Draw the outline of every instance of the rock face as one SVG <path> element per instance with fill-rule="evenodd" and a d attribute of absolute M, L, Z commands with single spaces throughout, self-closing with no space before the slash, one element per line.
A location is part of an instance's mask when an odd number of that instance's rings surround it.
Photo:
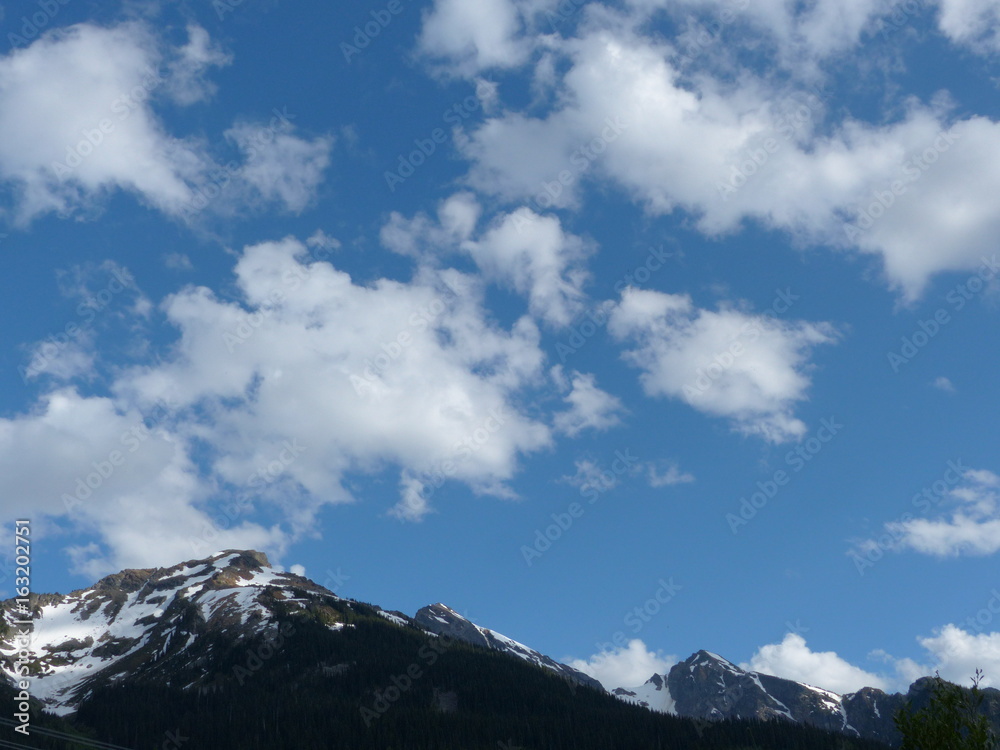
<path fill-rule="evenodd" d="M 94 688 L 128 677 L 211 690 L 212 640 L 241 641 L 277 631 L 276 614 L 307 614 L 334 631 L 346 628 L 342 611 L 364 609 L 403 627 L 414 627 L 438 635 L 445 633 L 457 639 L 518 658 L 555 672 L 569 681 L 602 689 L 596 681 L 500 634 L 475 625 L 441 603 L 422 609 L 416 618 L 343 599 L 306 578 L 272 569 L 267 556 L 258 551 L 228 550 L 201 560 L 188 561 L 168 568 L 126 570 L 104 577 L 92 586 L 66 594 L 32 595 L 31 605 L 34 627 L 30 647 L 31 693 L 51 713 L 70 716 Z M 6 678 L 13 679 L 13 658 L 17 651 L 12 621 L 24 618 L 11 599 L 0 606 L 0 647 Z M 326 665 L 329 675 L 345 665 Z"/>
<path fill-rule="evenodd" d="M 503 635 L 477 625 L 440 603 L 421 608 L 413 619 L 413 623 L 430 632 L 447 636 L 474 645 L 506 653 L 555 672 L 572 683 L 592 687 L 599 690 L 604 690 L 598 681 L 579 671 L 559 662 Z"/>
<path fill-rule="evenodd" d="M 229 638 L 242 639 L 262 633 L 271 626 L 276 608 L 322 610 L 325 601 L 340 601 L 334 594 L 302 577 L 273 571 L 266 556 L 261 552 L 229 550 L 202 560 L 185 562 L 168 568 L 127 570 L 105 577 L 92 586 L 63 595 L 46 594 L 32 598 L 34 627 L 30 645 L 31 693 L 53 714 L 71 715 L 93 686 L 129 675 L 158 674 L 166 681 L 183 674 L 198 684 L 198 666 L 209 658 L 204 644 L 208 635 L 223 633 Z M 13 630 L 9 629 L 0 641 L 0 651 L 6 658 L 16 653 Z M 13 599 L 2 604 L 5 625 L 22 615 L 14 611 Z M 9 662 L 4 665 L 7 676 L 12 676 Z"/>
<path fill-rule="evenodd" d="M 889 694 L 877 689 L 866 687 L 854 693 L 841 695 L 802 683 L 748 671 L 711 652 L 700 651 L 671 668 L 667 675 L 654 674 L 644 685 L 634 688 L 618 688 L 611 692 L 621 699 L 658 711 L 701 720 L 736 718 L 776 719 L 805 724 L 898 746 L 901 740 L 892 718 L 908 701 L 918 710 L 929 702 L 933 683 L 932 678 L 922 678 L 911 685 L 907 694 Z M 985 689 L 984 712 L 1000 724 L 1000 690 Z"/>

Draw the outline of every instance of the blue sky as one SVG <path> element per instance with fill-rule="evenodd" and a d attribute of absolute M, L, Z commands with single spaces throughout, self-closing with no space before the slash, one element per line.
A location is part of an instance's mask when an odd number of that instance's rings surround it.
<path fill-rule="evenodd" d="M 962 682 L 981 666 L 1000 685 L 1000 579 L 1000 465 L 995 454 L 1000 158 L 996 68 L 1000 6 L 995 0 L 790 2 L 470 0 L 357 4 L 346 9 L 317 2 L 99 3 L 4 3 L 0 65 L 0 279 L 0 477 L 6 520 L 33 519 L 35 590 L 68 591 L 121 568 L 165 565 L 230 548 L 256 548 L 348 596 L 408 612 L 440 600 L 480 623 L 589 671 L 610 687 L 637 684 L 701 647 L 762 671 L 848 692 L 867 684 L 895 690 L 932 671 Z"/>

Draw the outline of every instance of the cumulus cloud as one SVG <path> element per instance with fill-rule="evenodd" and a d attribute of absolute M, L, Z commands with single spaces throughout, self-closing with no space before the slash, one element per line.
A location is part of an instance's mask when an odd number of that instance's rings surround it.
<path fill-rule="evenodd" d="M 330 152 L 334 142 L 332 137 L 324 136 L 309 140 L 294 135 L 289 112 L 277 112 L 269 123 L 240 122 L 226 132 L 225 136 L 239 147 L 244 155 L 244 163 L 237 176 L 266 203 L 276 203 L 293 212 L 300 212 L 308 206 L 315 196 L 330 160 Z"/>
<path fill-rule="evenodd" d="M 418 43 L 419 50 L 446 70 L 459 75 L 471 76 L 485 69 L 514 67 L 526 61 L 531 53 L 531 39 L 524 34 L 526 24 L 530 19 L 532 7 L 540 4 L 553 5 L 545 0 L 482 0 L 473 5 L 461 0 L 436 0 L 433 7 L 425 13 Z"/>
<path fill-rule="evenodd" d="M 897 542 L 897 549 L 909 549 L 926 554 L 942 557 L 965 555 L 991 555 L 1000 550 L 1000 477 L 988 470 L 966 470 L 958 485 L 949 490 L 946 496 L 937 499 L 937 503 L 946 503 L 954 507 L 950 513 L 931 518 L 919 518 L 888 523 L 885 528 Z"/>
<path fill-rule="evenodd" d="M 939 0 L 938 24 L 941 31 L 955 43 L 968 46 L 977 52 L 994 53 L 1000 50 L 1000 3 L 995 0 Z"/>
<path fill-rule="evenodd" d="M 706 48 L 718 55 L 723 53 L 715 47 L 745 42 L 749 35 L 764 47 L 763 52 L 770 55 L 774 62 L 798 76 L 817 76 L 820 64 L 832 56 L 845 52 L 859 45 L 864 32 L 879 18 L 892 10 L 891 3 L 880 0 L 823 0 L 807 4 L 790 3 L 783 0 L 763 0 L 759 2 L 738 0 L 629 0 L 628 5 L 647 17 L 655 11 L 668 13 L 683 31 L 677 45 L 687 60 L 696 59 Z"/>
<path fill-rule="evenodd" d="M 629 288 L 623 293 L 621 301 L 611 312 L 607 329 L 617 340 L 636 344 L 624 353 L 625 360 L 642 371 L 640 379 L 647 395 L 676 398 L 705 413 L 729 419 L 736 430 L 778 443 L 803 436 L 807 426 L 793 414 L 795 404 L 806 398 L 810 352 L 814 346 L 834 342 L 838 336 L 832 325 L 785 321 L 726 308 L 716 311 L 697 309 L 688 296 Z"/>
<path fill-rule="evenodd" d="M 887 281 L 909 303 L 920 297 L 929 279 L 942 271 L 975 270 L 992 251 L 992 240 L 1000 229 L 1000 218 L 988 198 L 1000 188 L 1000 177 L 990 167 L 1000 155 L 1000 125 L 983 116 L 956 116 L 945 96 L 924 103 L 911 101 L 891 120 L 869 123 L 846 115 L 835 120 L 825 95 L 798 81 L 778 83 L 744 66 L 735 71 L 685 70 L 679 39 L 668 42 L 643 34 L 628 17 L 616 23 L 582 24 L 577 35 L 549 41 L 546 53 L 564 61 L 562 68 L 550 67 L 551 107 L 540 111 L 508 106 L 458 139 L 458 146 L 471 165 L 466 181 L 476 189 L 512 202 L 528 202 L 532 208 L 578 207 L 585 184 L 614 185 L 653 215 L 687 211 L 703 234 L 713 236 L 740 231 L 748 220 L 786 233 L 805 245 L 830 247 L 872 257 L 880 263 Z M 873 2 L 849 3 L 849 13 L 831 3 L 815 3 L 782 33 L 801 42 L 801 50 L 846 49 L 880 11 Z M 755 3 L 746 13 L 760 15 L 769 24 L 793 12 L 787 3 Z M 706 60 L 726 55 L 731 45 L 717 43 L 701 50 Z"/>
<path fill-rule="evenodd" d="M 186 107 L 207 100 L 215 90 L 205 74 L 212 68 L 230 63 L 230 58 L 198 25 L 188 27 L 189 41 L 177 49 L 164 44 L 146 25 L 126 22 L 109 28 L 86 23 L 47 32 L 29 46 L 13 50 L 0 59 L 0 181 L 10 189 L 15 202 L 7 218 L 24 225 L 43 213 L 84 214 L 98 210 L 109 193 L 119 190 L 133 194 L 145 203 L 172 216 L 191 219 L 228 185 L 232 196 L 257 196 L 296 211 L 305 206 L 322 176 L 331 142 L 327 137 L 309 141 L 284 131 L 246 157 L 245 164 L 223 169 L 215 161 L 203 139 L 170 135 L 155 108 L 166 99 Z M 246 144 L 247 126 L 236 124 L 231 135 L 240 147 Z"/>
<path fill-rule="evenodd" d="M 188 558 L 200 547 L 203 554 L 219 546 L 252 547 L 276 552 L 283 549 L 284 537 L 278 529 L 267 529 L 244 518 L 234 522 L 230 528 L 219 528 L 199 505 L 207 500 L 207 492 L 187 451 L 176 438 L 171 407 L 164 403 L 145 410 L 121 407 L 108 398 L 82 396 L 75 388 L 67 387 L 45 394 L 31 413 L 0 420 L 0 465 L 6 497 L 20 508 L 27 502 L 38 513 L 63 519 L 70 527 L 98 535 L 106 546 L 90 545 L 70 547 L 78 573 L 94 577 L 124 567 L 164 565 Z M 18 512 L 13 504 L 7 506 L 8 514 Z"/>
<path fill-rule="evenodd" d="M 568 410 L 556 413 L 553 424 L 557 430 L 573 438 L 585 429 L 603 430 L 619 425 L 621 421 L 620 414 L 625 410 L 620 400 L 597 387 L 595 375 L 591 374 L 582 374 L 575 371 L 568 377 L 563 372 L 561 366 L 557 366 L 552 370 L 553 377 L 563 390 L 569 390 L 563 399 L 570 406 Z"/>
<path fill-rule="evenodd" d="M 538 214 L 525 207 L 499 215 L 477 236 L 475 231 L 482 209 L 471 193 L 458 193 L 439 205 L 436 221 L 424 214 L 408 219 L 394 211 L 381 231 L 382 242 L 392 251 L 433 263 L 448 252 L 461 252 L 471 257 L 487 280 L 508 288 L 526 297 L 532 316 L 554 327 L 566 327 L 583 309 L 586 297 L 583 289 L 589 278 L 585 262 L 595 249 L 582 238 L 564 231 L 558 217 Z"/>
<path fill-rule="evenodd" d="M 1000 594 L 995 589 L 982 611 L 987 617 L 968 619 L 974 633 L 953 623 L 934 630 L 933 634 L 915 639 L 923 651 L 919 660 L 911 658 L 897 658 L 880 649 L 872 651 L 868 658 L 886 665 L 886 673 L 870 672 L 851 664 L 834 652 L 816 652 L 811 650 L 801 635 L 788 633 L 781 643 L 763 646 L 756 651 L 749 663 L 741 664 L 743 668 L 809 684 L 843 694 L 868 686 L 892 692 L 905 692 L 915 680 L 938 673 L 945 679 L 958 684 L 967 684 L 978 668 L 985 671 L 984 687 L 1000 685 L 1000 632 L 984 632 L 983 624 L 990 625 L 1000 610 Z"/>
<path fill-rule="evenodd" d="M 95 200 L 111 188 L 133 191 L 155 206 L 174 213 L 189 196 L 187 181 L 197 173 L 201 158 L 199 145 L 167 135 L 148 104 L 166 81 L 161 65 L 161 53 L 155 38 L 141 26 L 129 24 L 108 28 L 84 24 L 46 34 L 27 48 L 14 50 L 0 60 L 0 178 L 12 185 L 19 200 L 15 218 L 23 222 L 42 212 L 54 211 L 64 213 Z"/>
<path fill-rule="evenodd" d="M 984 670 L 983 687 L 997 687 L 1000 682 L 1000 632 L 992 631 L 984 632 L 984 625 L 991 625 L 1000 609 L 1000 592 L 994 590 L 989 600 L 976 616 L 968 619 L 969 630 L 952 623 L 936 629 L 931 636 L 918 636 L 917 641 L 925 652 L 921 661 L 910 658 L 896 658 L 880 649 L 873 652 L 869 657 L 882 661 L 895 671 L 895 690 L 903 691 L 918 678 L 938 674 L 943 678 L 954 683 L 967 685 L 978 669 Z"/>
<path fill-rule="evenodd" d="M 666 674 L 677 661 L 675 656 L 664 654 L 660 651 L 651 651 L 641 639 L 631 639 L 625 647 L 617 647 L 599 652 L 586 659 L 574 659 L 564 660 L 568 665 L 595 678 L 609 691 L 619 687 L 633 687 L 643 684 L 654 674 Z"/>
<path fill-rule="evenodd" d="M 794 633 L 787 633 L 781 643 L 762 646 L 754 654 L 749 663 L 739 665 L 745 669 L 801 682 L 838 693 L 854 692 L 865 686 L 886 689 L 890 686 L 885 678 L 854 666 L 833 652 L 815 652 L 810 649 L 802 636 Z"/>
<path fill-rule="evenodd" d="M 189 41 L 172 55 L 167 63 L 169 74 L 167 81 L 167 91 L 176 102 L 184 106 L 207 100 L 215 94 L 217 88 L 205 75 L 210 68 L 229 65 L 233 58 L 217 43 L 212 40 L 206 30 L 196 25 L 188 25 Z"/>
<path fill-rule="evenodd" d="M 529 416 L 520 404 L 539 387 L 551 392 L 536 324 L 526 315 L 506 329 L 498 326 L 484 306 L 485 291 L 479 278 L 450 269 L 420 268 L 410 282 L 382 279 L 364 285 L 309 252 L 332 244 L 288 239 L 245 247 L 234 267 L 237 294 L 224 300 L 205 287 L 188 286 L 165 298 L 159 307 L 176 342 L 133 365 L 117 366 L 106 396 L 84 395 L 70 385 L 47 393 L 27 412 L 0 420 L 0 470 L 6 495 L 97 539 L 72 549 L 78 570 L 92 575 L 123 567 L 164 563 L 225 547 L 253 547 L 279 554 L 294 540 L 315 532 L 314 515 L 323 504 L 351 502 L 354 479 L 397 470 L 400 500 L 388 513 L 401 520 L 418 521 L 433 511 L 433 495 L 448 482 L 463 483 L 478 494 L 514 497 L 510 484 L 523 458 L 552 444 L 551 415 Z M 574 373 L 569 399 L 574 417 L 561 417 L 562 430 L 571 431 L 609 426 L 615 403 L 585 376 Z M 93 355 L 84 344 L 63 356 L 58 374 L 74 383 Z"/>
<path fill-rule="evenodd" d="M 918 638 L 918 642 L 930 654 L 932 671 L 940 672 L 942 677 L 958 684 L 968 685 L 970 678 L 974 676 L 977 669 L 983 669 L 985 676 L 983 686 L 988 687 L 1000 685 L 1000 632 L 983 632 L 971 633 L 953 624 L 948 624 L 930 636 Z M 925 670 L 925 675 L 932 672 Z"/>

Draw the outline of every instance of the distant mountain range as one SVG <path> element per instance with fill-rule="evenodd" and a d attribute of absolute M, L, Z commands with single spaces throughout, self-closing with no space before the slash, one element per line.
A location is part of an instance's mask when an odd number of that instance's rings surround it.
<path fill-rule="evenodd" d="M 919 709 L 929 702 L 933 685 L 932 678 L 921 678 L 911 685 L 907 694 L 891 693 L 868 687 L 855 692 L 841 695 L 813 686 L 773 676 L 744 670 L 720 656 L 706 651 L 699 651 L 671 668 L 667 674 L 655 674 L 643 685 L 633 688 L 617 688 L 612 692 L 621 699 L 655 711 L 704 720 L 735 718 L 776 719 L 805 724 L 848 735 L 898 745 L 901 739 L 892 717 L 908 702 Z M 984 705 L 996 724 L 1000 719 L 1000 690 L 984 689 Z"/>
<path fill-rule="evenodd" d="M 37 711 L 64 719 L 60 727 L 131 747 L 162 745 L 161 734 L 174 729 L 200 739 L 189 748 L 360 747 L 453 747 L 433 743 L 444 736 L 465 737 L 463 747 L 533 746 L 544 747 L 741 747 L 743 733 L 766 747 L 866 748 L 899 743 L 892 716 L 907 701 L 926 703 L 929 680 L 916 681 L 905 696 L 868 688 L 847 695 L 744 670 L 712 652 L 700 651 L 638 687 L 614 689 L 614 701 L 596 680 L 525 645 L 471 621 L 440 602 L 421 609 L 413 616 L 342 598 L 304 577 L 274 570 L 262 552 L 233 550 L 166 568 L 121 571 L 73 593 L 33 595 L 29 690 L 39 732 L 53 722 Z M 15 687 L 15 601 L 4 601 L 1 647 L 8 684 Z M 987 689 L 987 710 L 1000 718 L 1000 692 Z M 574 717 L 580 736 L 566 736 L 563 714 Z M 213 719 L 206 724 L 192 721 L 197 712 L 211 707 Z M 281 730 L 280 712 L 302 713 Z M 328 744 L 301 745 L 314 735 Z M 501 737 L 488 727 L 503 728 L 512 736 Z"/>

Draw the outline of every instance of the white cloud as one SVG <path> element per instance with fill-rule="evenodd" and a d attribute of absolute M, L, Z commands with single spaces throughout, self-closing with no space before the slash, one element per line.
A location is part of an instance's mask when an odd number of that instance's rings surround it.
<path fill-rule="evenodd" d="M 938 24 L 941 31 L 957 44 L 966 45 L 977 51 L 987 53 L 1000 51 L 1000 3 L 996 0 L 939 0 L 939 9 Z"/>
<path fill-rule="evenodd" d="M 185 106 L 209 99 L 216 93 L 216 86 L 205 78 L 205 73 L 209 68 L 229 65 L 232 61 L 232 56 L 211 40 L 207 31 L 198 25 L 188 25 L 189 42 L 178 50 L 167 63 L 169 71 L 167 90 L 171 97 L 179 104 Z"/>
<path fill-rule="evenodd" d="M 988 198 L 1000 190 L 1000 175 L 990 168 L 1000 157 L 1000 125 L 982 116 L 956 117 L 946 97 L 938 96 L 927 105 L 911 100 L 890 122 L 871 124 L 848 117 L 831 121 L 828 106 L 809 86 L 776 83 L 745 68 L 717 75 L 711 71 L 685 72 L 674 46 L 638 33 L 626 21 L 601 27 L 584 25 L 579 37 L 549 41 L 548 50 L 566 63 L 565 71 L 552 85 L 552 106 L 541 116 L 509 106 L 456 141 L 471 165 L 466 181 L 481 192 L 539 207 L 577 207 L 584 184 L 613 184 L 652 214 L 687 211 L 701 231 L 710 236 L 739 231 L 749 219 L 789 234 L 804 245 L 831 247 L 871 256 L 881 263 L 887 281 L 909 303 L 919 297 L 931 276 L 944 271 L 973 270 L 993 251 L 993 239 L 1000 231 L 1000 217 Z M 874 3 L 857 2 L 834 24 L 841 9 L 828 3 L 815 4 L 814 21 L 789 35 L 812 29 L 834 48 L 845 45 L 827 34 L 851 41 L 872 17 Z M 730 45 L 716 44 L 702 50 L 707 59 L 727 54 Z M 773 2 L 760 7 L 779 16 L 789 11 Z M 816 37 L 802 36 L 802 49 L 816 48 Z"/>
<path fill-rule="evenodd" d="M 526 316 L 503 330 L 483 306 L 484 289 L 477 278 L 451 270 L 420 269 L 410 283 L 381 279 L 363 287 L 328 263 L 310 259 L 308 245 L 288 239 L 246 247 L 235 265 L 237 297 L 221 300 L 206 288 L 189 286 L 166 298 L 161 306 L 177 342 L 140 365 L 117 369 L 108 397 L 82 396 L 70 387 L 44 395 L 30 412 L 0 420 L 0 471 L 4 494 L 98 540 L 73 548 L 79 570 L 91 576 L 114 569 L 164 563 L 223 547 L 253 547 L 280 554 L 292 540 L 315 533 L 315 513 L 323 504 L 353 501 L 347 481 L 398 470 L 401 499 L 390 515 L 415 522 L 431 511 L 432 494 L 449 481 L 464 484 L 477 493 L 509 498 L 521 458 L 551 445 L 550 415 L 528 416 L 519 405 L 530 389 L 548 388 L 537 326 Z M 156 427 L 131 450 L 130 431 L 161 403 L 169 406 Z M 235 497 L 249 500 L 217 529 L 211 520 L 225 517 Z M 100 475 L 116 450 L 126 458 L 107 478 Z M 86 496 L 68 512 L 61 498 L 78 492 Z M 280 527 L 264 520 L 278 515 Z"/>
<path fill-rule="evenodd" d="M 247 247 L 235 268 L 245 306 L 219 301 L 207 289 L 189 288 L 169 298 L 164 309 L 182 334 L 173 356 L 157 368 L 137 369 L 119 381 L 118 390 L 146 400 L 169 397 L 183 404 L 212 403 L 227 428 L 216 427 L 222 455 L 217 469 L 231 481 L 252 471 L 253 463 L 294 437 L 310 448 L 288 471 L 313 494 L 333 500 L 347 498 L 339 482 L 343 472 L 389 461 L 408 467 L 415 477 L 438 471 L 444 460 L 455 459 L 453 478 L 480 486 L 511 478 L 518 453 L 543 447 L 550 440 L 548 429 L 520 414 L 511 400 L 518 389 L 539 376 L 542 359 L 535 326 L 523 318 L 508 333 L 487 323 L 475 280 L 452 271 L 427 272 L 410 285 L 383 279 L 369 286 L 358 286 L 328 263 L 308 262 L 307 249 L 294 239 Z M 241 406 L 221 408 L 232 401 Z"/>
<path fill-rule="evenodd" d="M 626 647 L 619 647 L 599 652 L 586 659 L 571 659 L 564 662 L 570 666 L 595 678 L 609 691 L 619 687 L 632 687 L 644 684 L 653 674 L 666 674 L 677 661 L 676 656 L 666 655 L 659 651 L 650 651 L 641 639 L 631 639 Z"/>
<path fill-rule="evenodd" d="M 553 377 L 563 390 L 570 390 L 563 400 L 572 407 L 566 411 L 556 413 L 554 417 L 554 426 L 556 430 L 574 438 L 585 429 L 604 430 L 619 425 L 621 421 L 620 414 L 625 410 L 620 400 L 597 387 L 595 375 L 591 374 L 583 374 L 574 371 L 569 378 L 562 372 L 561 366 L 557 366 L 552 370 Z"/>
<path fill-rule="evenodd" d="M 394 211 L 380 233 L 384 245 L 395 252 L 433 263 L 449 252 L 461 251 L 471 256 L 485 278 L 525 296 L 532 315 L 554 327 L 566 327 L 583 309 L 585 298 L 583 288 L 589 279 L 585 264 L 594 249 L 591 244 L 577 236 L 564 231 L 556 216 L 542 216 L 524 207 L 498 216 L 478 236 L 474 234 L 482 209 L 471 193 L 458 193 L 439 205 L 437 222 L 422 213 L 409 220 Z"/>
<path fill-rule="evenodd" d="M 64 381 L 86 376 L 93 372 L 96 359 L 92 347 L 89 333 L 79 333 L 77 339 L 58 344 L 47 340 L 39 342 L 33 345 L 28 363 L 24 370 L 25 380 L 36 378 L 43 373 Z"/>
<path fill-rule="evenodd" d="M 894 668 L 896 674 L 895 689 L 904 692 L 916 679 L 938 673 L 945 679 L 954 683 L 968 686 L 978 668 L 984 671 L 983 687 L 998 687 L 1000 681 L 1000 632 L 982 632 L 982 626 L 977 619 L 971 617 L 969 621 L 978 632 L 971 632 L 951 623 L 934 630 L 933 635 L 917 637 L 917 641 L 926 653 L 922 662 L 909 658 L 896 658 L 882 650 L 875 651 L 869 656 L 879 659 Z M 994 590 L 988 606 L 981 611 L 987 615 L 986 624 L 992 623 L 1000 603 L 1000 595 Z"/>
<path fill-rule="evenodd" d="M 294 212 L 300 212 L 310 204 L 329 164 L 333 138 L 329 136 L 318 137 L 310 141 L 292 134 L 293 127 L 285 113 L 280 111 L 268 124 L 243 122 L 226 131 L 225 136 L 237 145 L 244 154 L 245 162 L 237 175 L 266 202 L 275 202 Z"/>
<path fill-rule="evenodd" d="M 524 207 L 498 218 L 477 241 L 466 241 L 463 246 L 487 277 L 508 285 L 518 292 L 527 296 L 531 313 L 554 326 L 566 326 L 583 310 L 584 296 L 582 289 L 589 276 L 583 264 L 593 249 L 580 238 L 564 232 L 557 217 L 539 215 Z"/>
<path fill-rule="evenodd" d="M 955 393 L 956 390 L 954 385 L 949 378 L 943 376 L 939 376 L 932 382 L 932 386 L 947 393 Z"/>
<path fill-rule="evenodd" d="M 190 257 L 186 254 L 178 252 L 173 252 L 163 255 L 163 261 L 165 266 L 170 269 L 180 271 L 191 271 L 194 267 Z"/>
<path fill-rule="evenodd" d="M 247 547 L 279 552 L 284 546 L 283 534 L 240 519 L 227 529 L 218 528 L 198 505 L 206 501 L 209 488 L 199 482 L 196 469 L 174 431 L 170 408 L 154 408 L 142 413 L 135 409 L 119 409 L 111 399 L 81 396 L 74 388 L 64 388 L 44 395 L 32 413 L 0 420 L 0 469 L 9 517 L 27 505 L 40 514 L 63 518 L 76 529 L 96 534 L 106 546 L 72 547 L 78 573 L 93 577 L 124 568 L 171 564 L 199 550 L 204 554 L 219 546 Z"/>
<path fill-rule="evenodd" d="M 626 361 L 642 370 L 641 381 L 648 395 L 678 398 L 699 411 L 731 420 L 736 430 L 748 434 L 756 434 L 771 442 L 781 442 L 803 436 L 807 427 L 793 415 L 795 403 L 805 399 L 810 380 L 807 375 L 809 354 L 814 346 L 836 341 L 836 330 L 828 324 L 782 321 L 773 316 L 755 315 L 728 308 L 716 312 L 694 308 L 690 297 L 629 288 L 623 293 L 621 301 L 612 311 L 607 328 L 618 341 L 633 341 L 638 345 L 624 354 Z"/>
<path fill-rule="evenodd" d="M 400 481 L 400 501 L 389 511 L 390 515 L 402 521 L 420 522 L 432 510 L 426 495 L 428 484 L 404 471 Z"/>
<path fill-rule="evenodd" d="M 12 189 L 14 207 L 8 218 L 23 225 L 49 211 L 64 215 L 97 211 L 110 192 L 123 190 L 171 216 L 190 218 L 214 197 L 228 187 L 228 201 L 257 198 L 298 212 L 309 203 L 327 164 L 331 140 L 325 137 L 307 141 L 282 130 L 266 143 L 249 143 L 256 132 L 247 124 L 235 124 L 229 136 L 248 152 L 245 163 L 220 168 L 203 139 L 171 136 L 156 113 L 156 103 L 168 100 L 185 106 L 206 100 L 215 90 L 204 74 L 210 69 L 231 61 L 200 26 L 190 26 L 188 44 L 175 49 L 165 44 L 147 27 L 138 23 L 124 23 L 110 28 L 83 23 L 46 33 L 28 47 L 13 50 L 0 59 L 0 181 Z M 213 201 L 215 211 L 225 209 L 227 200 Z"/>
<path fill-rule="evenodd" d="M 995 687 L 1000 684 L 1000 632 L 980 633 L 970 633 L 953 624 L 949 624 L 935 631 L 933 636 L 919 638 L 918 642 L 931 655 L 933 671 L 939 671 L 942 677 L 958 684 L 968 685 L 970 679 L 975 675 L 976 669 L 983 668 L 985 675 L 983 687 Z M 925 674 L 933 673 L 928 670 Z"/>
<path fill-rule="evenodd" d="M 676 464 L 668 464 L 665 471 L 660 471 L 656 464 L 650 463 L 647 468 L 648 476 L 648 480 L 651 487 L 657 488 L 681 484 L 694 482 L 695 478 L 693 474 L 686 472 L 682 472 Z"/>
<path fill-rule="evenodd" d="M 425 14 L 418 44 L 420 51 L 432 59 L 445 61 L 452 70 L 462 75 L 472 75 L 484 69 L 513 67 L 524 62 L 530 51 L 528 42 L 522 34 L 523 22 L 517 5 L 507 0 L 479 0 L 474 4 L 459 0 L 436 0 L 433 9 Z"/>
<path fill-rule="evenodd" d="M 197 174 L 201 157 L 197 144 L 169 137 L 150 110 L 149 101 L 165 83 L 157 41 L 142 26 L 127 24 L 108 29 L 84 24 L 44 35 L 27 48 L 13 50 L 0 61 L 0 178 L 14 186 L 18 200 L 17 219 L 24 222 L 45 211 L 67 212 L 91 203 L 112 187 L 133 191 L 161 210 L 175 213 L 188 196 L 187 180 Z"/>
<path fill-rule="evenodd" d="M 951 513 L 933 518 L 919 518 L 906 521 L 896 521 L 886 524 L 886 529 L 897 542 L 897 549 L 911 549 L 922 553 L 941 557 L 966 555 L 991 555 L 1000 550 L 1000 477 L 987 470 L 967 470 L 959 485 L 948 491 L 947 497 L 941 499 L 956 507 Z"/>
<path fill-rule="evenodd" d="M 576 460 L 574 464 L 576 470 L 574 474 L 562 476 L 560 481 L 580 489 L 581 493 L 588 489 L 604 492 L 617 487 L 620 482 L 621 474 L 606 470 L 593 460 L 584 458 Z"/>
<path fill-rule="evenodd" d="M 831 56 L 851 50 L 861 42 L 863 32 L 880 16 L 890 12 L 892 3 L 881 0 L 821 0 L 806 4 L 774 0 L 629 0 L 629 5 L 647 14 L 655 9 L 668 12 L 686 32 L 677 43 L 679 49 L 687 58 L 696 60 L 707 51 L 721 57 L 724 51 L 718 48 L 743 42 L 749 37 L 764 48 L 760 52 L 770 54 L 775 63 L 784 67 L 797 76 L 818 76 L 820 64 Z"/>
<path fill-rule="evenodd" d="M 741 664 L 741 668 L 808 684 L 838 693 L 854 692 L 865 686 L 883 689 L 889 688 L 889 683 L 881 676 L 867 672 L 849 663 L 833 652 L 815 652 L 810 650 L 802 636 L 794 633 L 787 633 L 781 643 L 762 646 L 754 654 L 748 664 Z"/>
<path fill-rule="evenodd" d="M 453 250 L 472 236 L 483 210 L 472 193 L 462 192 L 449 197 L 438 206 L 436 222 L 425 214 L 421 213 L 409 220 L 397 212 L 392 212 L 387 222 L 380 231 L 380 241 L 387 249 L 402 255 L 429 259 L 442 252 Z"/>

